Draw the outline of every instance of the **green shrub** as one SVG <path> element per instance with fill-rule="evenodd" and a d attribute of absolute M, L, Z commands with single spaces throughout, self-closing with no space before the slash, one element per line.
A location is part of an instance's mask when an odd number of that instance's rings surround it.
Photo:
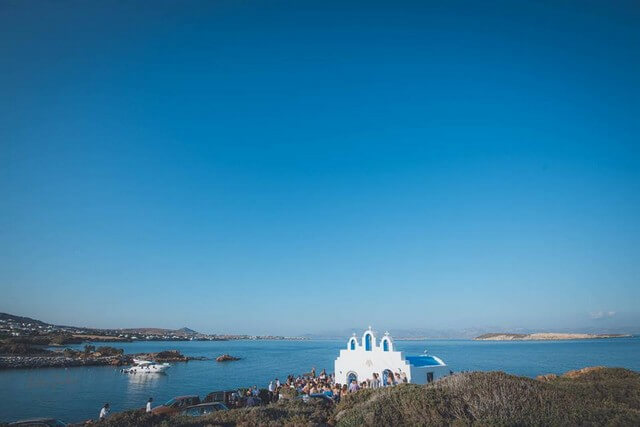
<path fill-rule="evenodd" d="M 279 393 L 280 394 L 286 399 L 291 399 L 297 396 L 298 394 L 297 390 L 294 388 L 285 385 L 280 388 Z"/>
<path fill-rule="evenodd" d="M 14 343 L 10 342 L 8 343 L 0 343 L 0 354 L 10 355 L 14 356 L 21 355 L 25 356 L 30 355 L 39 355 L 51 353 L 50 351 L 41 348 L 35 347 L 30 346 L 32 345 L 21 343 Z"/>
<path fill-rule="evenodd" d="M 171 420 L 171 425 L 186 427 L 216 425 L 249 425 L 272 426 L 284 426 L 325 425 L 332 414 L 334 405 L 316 400 L 307 403 L 297 400 L 281 401 L 270 405 L 216 412 L 199 418 L 175 417 Z"/>
<path fill-rule="evenodd" d="M 35 336 L 30 336 L 12 337 L 5 339 L 5 343 L 12 344 L 40 345 L 45 346 L 43 345 L 48 345 L 50 341 L 50 337 L 46 335 L 37 335 Z"/>
<path fill-rule="evenodd" d="M 78 355 L 81 353 L 78 351 L 74 350 L 70 348 L 65 348 L 63 351 L 64 356 L 67 357 L 73 358 L 78 357 Z"/>
<path fill-rule="evenodd" d="M 52 345 L 78 344 L 82 342 L 82 339 L 69 334 L 56 334 L 49 337 L 48 345 Z"/>

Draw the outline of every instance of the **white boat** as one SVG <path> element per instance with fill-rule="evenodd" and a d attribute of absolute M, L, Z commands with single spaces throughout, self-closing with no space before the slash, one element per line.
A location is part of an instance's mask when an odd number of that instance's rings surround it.
<path fill-rule="evenodd" d="M 138 359 L 133 358 L 134 364 L 130 367 L 122 369 L 123 374 L 124 373 L 136 374 L 141 373 L 162 373 L 171 366 L 169 363 L 158 363 L 150 361 Z"/>

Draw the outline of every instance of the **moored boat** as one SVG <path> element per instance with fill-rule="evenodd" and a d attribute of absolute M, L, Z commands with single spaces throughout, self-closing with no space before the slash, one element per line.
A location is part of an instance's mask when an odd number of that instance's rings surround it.
<path fill-rule="evenodd" d="M 169 363 L 158 363 L 150 361 L 138 359 L 133 359 L 134 363 L 133 365 L 127 368 L 122 369 L 123 373 L 135 374 L 142 373 L 162 373 L 171 366 Z"/>

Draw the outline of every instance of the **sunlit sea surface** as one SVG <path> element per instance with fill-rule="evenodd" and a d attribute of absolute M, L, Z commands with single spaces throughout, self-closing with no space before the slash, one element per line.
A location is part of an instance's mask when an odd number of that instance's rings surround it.
<path fill-rule="evenodd" d="M 333 362 L 341 348 L 346 348 L 346 341 L 315 340 L 311 341 L 233 341 L 211 342 L 142 342 L 113 344 L 128 353 L 155 352 L 170 349 L 179 349 L 184 355 L 214 357 L 226 353 L 243 358 L 236 362 L 218 363 L 212 360 L 173 364 L 166 375 L 128 375 L 113 367 L 96 367 L 54 368 L 27 370 L 0 370 L 0 421 L 13 421 L 24 418 L 45 416 L 73 422 L 96 418 L 102 405 L 109 401 L 113 412 L 143 407 L 150 396 L 159 404 L 177 395 L 198 394 L 202 397 L 212 391 L 254 385 L 265 388 L 274 377 L 285 378 L 290 373 L 304 373 L 315 367 L 318 372 L 323 368 L 333 372 Z M 640 337 L 577 341 L 499 342 L 459 340 L 396 341 L 396 348 L 407 355 L 422 354 L 425 350 L 442 358 L 454 372 L 474 370 L 490 371 L 499 370 L 514 374 L 532 377 L 546 373 L 559 373 L 588 366 L 602 366 L 621 367 L 640 371 Z"/>

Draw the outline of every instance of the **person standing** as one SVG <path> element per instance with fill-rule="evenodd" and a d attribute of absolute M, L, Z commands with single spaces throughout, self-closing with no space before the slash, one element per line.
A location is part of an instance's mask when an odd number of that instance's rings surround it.
<path fill-rule="evenodd" d="M 394 375 L 392 372 L 388 372 L 387 383 L 388 386 L 392 386 L 396 384 L 395 380 Z"/>
<path fill-rule="evenodd" d="M 153 399 L 154 398 L 150 397 L 147 402 L 146 405 L 146 412 L 149 413 L 152 411 L 152 403 Z"/>
<path fill-rule="evenodd" d="M 274 400 L 274 393 L 276 389 L 275 386 L 273 379 L 269 384 L 268 389 L 270 402 L 273 402 Z"/>
<path fill-rule="evenodd" d="M 374 372 L 373 375 L 373 377 L 370 384 L 372 389 L 373 387 L 374 389 L 379 388 L 379 382 L 377 373 Z"/>
<path fill-rule="evenodd" d="M 110 410 L 110 406 L 109 403 L 106 403 L 102 408 L 99 415 L 99 419 L 101 420 L 106 419 L 109 415 Z"/>

